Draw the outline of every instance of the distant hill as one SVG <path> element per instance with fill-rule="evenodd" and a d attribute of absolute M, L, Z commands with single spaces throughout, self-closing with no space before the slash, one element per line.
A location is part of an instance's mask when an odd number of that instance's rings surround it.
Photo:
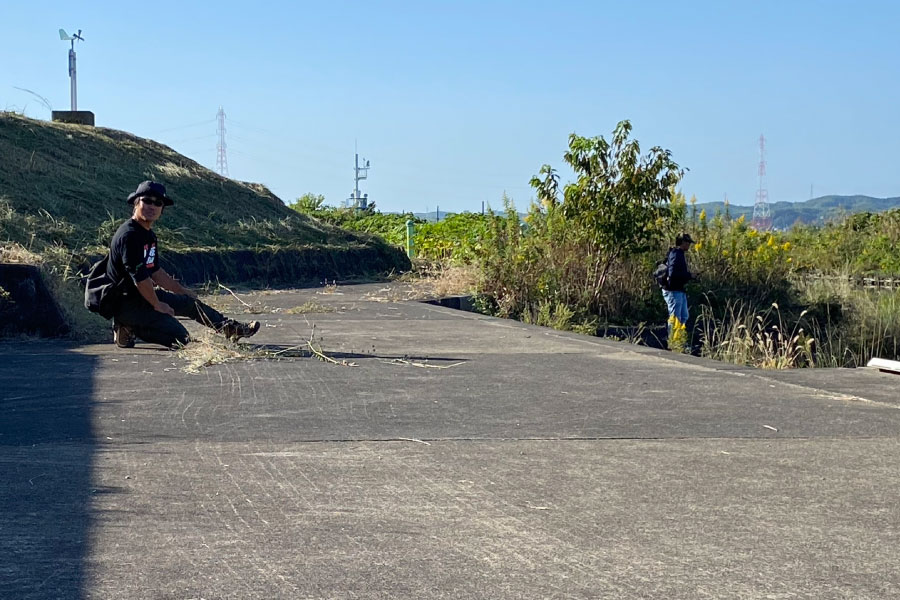
<path fill-rule="evenodd" d="M 878 198 L 861 195 L 848 196 L 828 195 L 801 202 L 777 202 L 769 204 L 773 220 L 773 228 L 786 230 L 797 224 L 820 225 L 847 215 L 865 212 L 877 213 L 893 209 L 900 208 L 900 197 Z M 718 213 L 724 213 L 725 207 L 724 202 L 699 203 L 696 205 L 698 213 L 704 209 L 710 218 Z M 753 215 L 753 206 L 740 206 L 732 204 L 728 206 L 730 215 L 736 219 L 743 215 L 749 221 Z M 437 221 L 437 212 L 432 211 L 423 213 L 414 213 L 414 217 L 431 222 Z M 440 211 L 441 220 L 455 213 Z M 494 211 L 499 216 L 505 216 L 504 211 Z M 520 213 L 520 218 L 524 217 L 526 213 Z"/>
<path fill-rule="evenodd" d="M 900 197 L 884 198 L 876 198 L 862 195 L 848 196 L 828 195 L 801 202 L 777 202 L 769 204 L 774 228 L 785 230 L 797 224 L 819 225 L 846 215 L 867 212 L 881 212 L 900 207 Z M 706 210 L 707 215 L 711 217 L 717 213 L 722 213 L 725 209 L 723 202 L 697 203 L 697 211 Z M 749 221 L 753 215 L 753 206 L 745 206 L 729 205 L 729 212 L 734 219 L 744 215 Z"/>

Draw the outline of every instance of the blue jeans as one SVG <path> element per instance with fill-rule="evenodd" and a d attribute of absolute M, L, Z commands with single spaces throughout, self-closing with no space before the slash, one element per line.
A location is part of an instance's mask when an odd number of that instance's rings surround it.
<path fill-rule="evenodd" d="M 689 316 L 687 297 L 685 292 L 681 291 L 671 291 L 663 289 L 662 293 L 668 309 L 669 316 L 674 316 L 683 324 L 687 323 Z"/>

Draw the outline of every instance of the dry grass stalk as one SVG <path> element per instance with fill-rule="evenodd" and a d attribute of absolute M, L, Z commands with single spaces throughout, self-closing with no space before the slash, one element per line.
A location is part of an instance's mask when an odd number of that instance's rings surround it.
<path fill-rule="evenodd" d="M 5 263 L 9 263 L 33 265 L 40 265 L 43 261 L 42 257 L 19 244 L 14 242 L 9 242 L 0 247 L 0 262 Z"/>
<path fill-rule="evenodd" d="M 419 362 L 402 359 L 394 359 L 390 361 L 382 361 L 388 364 L 401 365 L 407 365 L 420 368 L 447 369 L 464 364 L 464 362 L 460 362 L 448 365 L 435 365 L 424 362 Z"/>
<path fill-rule="evenodd" d="M 176 355 L 187 363 L 181 370 L 187 373 L 198 374 L 204 367 L 242 360 L 276 360 L 288 358 L 307 358 L 312 356 L 326 363 L 356 368 L 357 364 L 346 360 L 336 360 L 323 351 L 315 335 L 314 325 L 310 338 L 303 346 L 294 346 L 275 351 L 266 346 L 231 342 L 209 330 L 192 337 L 191 343 L 178 350 Z"/>
<path fill-rule="evenodd" d="M 395 287 L 390 287 L 381 289 L 376 292 L 370 292 L 364 295 L 362 299 L 367 301 L 391 303 L 392 302 L 401 302 L 411 300 L 418 300 L 423 299 L 428 296 L 423 294 L 422 290 L 415 288 L 399 289 Z"/>
<path fill-rule="evenodd" d="M 321 361 L 340 366 L 353 367 L 358 367 L 358 364 L 344 359 L 338 360 L 331 357 L 326 354 L 311 340 L 307 342 L 307 346 L 312 354 L 314 356 Z"/>
<path fill-rule="evenodd" d="M 205 331 L 198 336 L 192 336 L 192 342 L 178 350 L 176 355 L 187 363 L 182 369 L 185 373 L 198 374 L 202 368 L 231 361 L 243 359 L 254 359 L 259 357 L 242 349 L 236 344 L 232 344 L 210 331 Z"/>
<path fill-rule="evenodd" d="M 219 288 L 223 289 L 229 293 L 242 304 L 245 308 L 252 308 L 252 306 L 243 300 L 239 297 L 229 288 L 218 282 L 217 283 Z"/>
<path fill-rule="evenodd" d="M 455 265 L 445 266 L 442 265 L 437 271 L 426 280 L 431 286 L 432 293 L 437 297 L 441 297 L 465 295 L 472 293 L 477 283 L 477 273 L 471 266 L 459 266 Z"/>
<path fill-rule="evenodd" d="M 815 366 L 814 348 L 816 339 L 806 334 L 800 324 L 807 311 L 801 312 L 795 325 L 791 328 L 786 322 L 777 303 L 773 303 L 768 310 L 758 313 L 743 303 L 737 302 L 728 304 L 728 315 L 718 320 L 706 306 L 702 307 L 700 320 L 703 330 L 702 355 L 713 359 L 765 369 L 791 369 L 806 366 Z"/>
<path fill-rule="evenodd" d="M 279 309 L 271 309 L 260 302 L 256 302 L 251 304 L 243 300 L 233 291 L 216 280 L 215 289 L 210 290 L 212 283 L 207 283 L 205 294 L 204 300 L 207 304 L 221 312 L 252 314 L 260 314 L 272 312 L 279 312 Z M 224 300 L 216 292 L 220 289 L 231 295 Z M 235 307 L 232 300 L 237 300 L 239 306 Z"/>
<path fill-rule="evenodd" d="M 393 438 L 399 441 L 405 441 L 418 443 L 430 446 L 431 445 L 429 442 L 415 438 L 397 437 L 399 438 Z"/>
<path fill-rule="evenodd" d="M 291 314 L 327 313 L 334 312 L 338 309 L 331 306 L 326 305 L 314 302 L 315 301 L 309 301 L 301 305 L 287 309 L 283 313 Z"/>
<path fill-rule="evenodd" d="M 472 294 L 477 285 L 477 272 L 472 266 L 458 265 L 447 265 L 440 263 L 423 263 L 418 265 L 415 272 L 405 274 L 399 278 L 399 281 L 408 285 L 407 289 L 386 288 L 379 290 L 377 294 L 368 294 L 364 298 L 371 301 L 390 302 L 433 299 Z"/>

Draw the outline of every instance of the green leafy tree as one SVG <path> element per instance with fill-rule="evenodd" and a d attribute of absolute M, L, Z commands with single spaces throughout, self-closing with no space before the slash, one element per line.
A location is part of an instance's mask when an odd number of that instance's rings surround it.
<path fill-rule="evenodd" d="M 301 196 L 293 203 L 289 204 L 288 207 L 303 214 L 310 214 L 323 208 L 325 204 L 325 199 L 324 195 L 319 195 L 311 193 L 306 193 Z"/>
<path fill-rule="evenodd" d="M 619 259 L 651 248 L 663 233 L 674 188 L 682 178 L 684 170 L 671 158 L 671 152 L 656 146 L 642 156 L 638 140 L 630 139 L 632 127 L 628 120 L 618 123 L 609 142 L 603 136 L 588 138 L 570 134 L 569 147 L 563 158 L 576 174 L 576 181 L 565 185 L 561 207 L 567 222 L 573 226 L 573 232 L 584 244 L 589 280 L 592 284 L 591 304 L 597 305 L 613 264 Z M 558 179 L 554 170 L 547 164 L 540 171 L 542 176 L 530 180 L 543 206 L 551 210 L 556 206 Z"/>

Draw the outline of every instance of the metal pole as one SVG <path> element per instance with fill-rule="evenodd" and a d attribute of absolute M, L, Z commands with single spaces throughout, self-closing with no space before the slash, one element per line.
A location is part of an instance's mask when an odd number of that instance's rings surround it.
<path fill-rule="evenodd" d="M 411 259 L 415 257 L 414 238 L 414 222 L 409 219 L 406 221 L 407 235 L 406 248 L 407 252 L 407 256 Z"/>
<path fill-rule="evenodd" d="M 71 88 L 70 92 L 71 102 L 71 111 L 77 111 L 77 87 L 76 64 L 76 54 L 74 50 L 74 39 L 72 42 L 72 47 L 69 53 L 69 66 L 70 84 Z"/>
<path fill-rule="evenodd" d="M 355 179 L 354 196 L 355 208 L 359 209 L 360 207 L 359 203 L 360 195 L 358 186 L 359 180 L 359 169 L 358 152 L 355 155 L 355 168 L 354 166 L 355 174 Z"/>

